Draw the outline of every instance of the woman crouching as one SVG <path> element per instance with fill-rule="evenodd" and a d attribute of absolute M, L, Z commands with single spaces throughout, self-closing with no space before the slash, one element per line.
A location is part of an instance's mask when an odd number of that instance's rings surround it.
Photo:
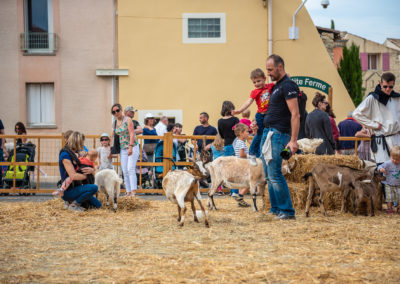
<path fill-rule="evenodd" d="M 89 208 L 91 207 L 98 208 L 102 207 L 100 201 L 96 198 L 94 196 L 98 190 L 97 184 L 87 184 L 87 175 L 93 175 L 94 169 L 90 167 L 83 167 L 79 169 L 80 173 L 77 172 L 80 164 L 77 153 L 83 149 L 83 138 L 81 133 L 77 132 L 73 132 L 68 139 L 64 148 L 60 151 L 59 160 L 59 167 L 61 179 L 62 182 L 69 177 L 72 181 L 72 182 L 65 191 L 62 198 L 65 202 L 65 208 L 74 211 L 84 211 L 83 205 Z"/>

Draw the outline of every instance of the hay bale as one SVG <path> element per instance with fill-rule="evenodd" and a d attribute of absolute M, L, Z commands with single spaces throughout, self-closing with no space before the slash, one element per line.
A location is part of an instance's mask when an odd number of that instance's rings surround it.
<path fill-rule="evenodd" d="M 311 171 L 315 164 L 322 163 L 345 166 L 360 169 L 361 165 L 360 159 L 354 155 L 328 155 L 302 154 L 292 156 L 290 163 L 294 158 L 296 161 L 295 169 L 291 170 L 291 173 L 285 176 L 286 180 L 287 180 L 290 193 L 292 199 L 293 207 L 297 210 L 303 210 L 305 209 L 308 192 L 308 186 L 303 177 L 306 173 Z M 326 210 L 340 210 L 341 206 L 341 192 L 327 192 L 324 202 Z M 319 193 L 319 189 L 316 189 L 313 197 L 312 206 L 319 206 L 318 199 Z M 269 194 L 265 194 L 265 199 L 266 207 L 270 208 Z M 268 192 L 267 186 L 265 191 Z"/>
<path fill-rule="evenodd" d="M 304 180 L 301 178 L 308 172 L 310 172 L 315 164 L 320 163 L 330 164 L 337 165 L 346 166 L 358 169 L 362 168 L 361 167 L 361 161 L 357 156 L 353 155 L 328 155 L 303 154 L 299 155 L 295 155 L 288 161 L 292 161 L 292 159 L 296 159 L 296 164 L 294 168 L 291 173 L 285 176 L 286 180 L 291 182 L 298 183 L 304 183 Z"/>

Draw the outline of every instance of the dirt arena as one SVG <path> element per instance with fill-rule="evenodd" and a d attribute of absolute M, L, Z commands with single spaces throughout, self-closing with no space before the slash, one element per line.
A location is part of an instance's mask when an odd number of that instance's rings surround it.
<path fill-rule="evenodd" d="M 280 221 L 260 213 L 255 213 L 249 208 L 240 208 L 230 197 L 216 199 L 217 211 L 210 212 L 210 229 L 205 228 L 203 223 L 193 223 L 192 212 L 188 210 L 185 226 L 178 229 L 176 206 L 164 201 L 146 201 L 135 198 L 121 198 L 121 209 L 116 213 L 105 209 L 80 213 L 64 210 L 61 200 L 53 200 L 40 203 L 0 203 L 0 283 L 19 283 L 23 282 L 38 283 L 82 283 L 86 282 L 107 283 L 130 283 L 134 282 L 149 283 L 235 283 L 239 282 L 262 283 L 361 283 L 369 282 L 386 283 L 400 283 L 400 215 L 389 216 L 380 212 L 376 217 L 366 217 L 329 211 L 330 217 L 323 217 L 317 209 L 313 208 L 310 218 L 304 218 L 304 211 L 298 211 L 296 221 Z"/>

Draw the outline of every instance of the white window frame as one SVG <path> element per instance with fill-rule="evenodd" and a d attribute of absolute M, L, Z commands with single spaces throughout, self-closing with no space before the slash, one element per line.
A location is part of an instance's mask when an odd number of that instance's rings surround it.
<path fill-rule="evenodd" d="M 379 56 L 378 56 L 379 54 L 370 53 L 369 55 L 368 53 L 368 70 L 377 70 L 378 68 L 378 64 Z M 372 68 L 372 57 L 374 56 L 376 60 L 376 63 L 375 61 L 376 68 Z"/>
<path fill-rule="evenodd" d="M 54 38 L 50 35 L 54 33 L 53 28 L 53 0 L 47 0 L 48 18 L 48 40 L 49 48 L 39 49 L 28 49 L 27 52 L 28 53 L 36 54 L 35 53 L 41 54 L 50 53 L 54 53 Z M 24 0 L 24 21 L 25 33 L 29 33 L 28 22 L 28 1 Z"/>
<path fill-rule="evenodd" d="M 208 43 L 226 43 L 226 14 L 224 13 L 183 13 L 182 16 L 182 39 L 183 43 L 187 44 Z M 189 38 L 188 33 L 188 19 L 190 18 L 219 18 L 220 20 L 220 37 L 216 38 Z"/>
<path fill-rule="evenodd" d="M 54 82 L 26 82 L 26 95 L 27 127 L 32 128 L 56 128 L 55 117 L 55 87 Z M 30 97 L 29 88 L 30 85 L 39 85 L 41 89 L 43 85 L 52 85 L 53 89 L 52 97 L 50 101 L 45 98 L 44 96 L 42 97 L 43 92 L 40 92 L 40 102 L 35 102 L 39 104 L 39 109 L 36 108 L 34 109 L 40 112 L 40 118 L 38 122 L 31 122 L 31 116 L 30 112 L 33 108 L 30 103 L 34 103 L 32 97 Z M 44 121 L 42 113 L 47 111 L 50 116 L 50 121 Z M 48 109 L 42 109 L 47 105 L 48 105 Z M 44 100 L 42 103 L 42 99 Z"/>

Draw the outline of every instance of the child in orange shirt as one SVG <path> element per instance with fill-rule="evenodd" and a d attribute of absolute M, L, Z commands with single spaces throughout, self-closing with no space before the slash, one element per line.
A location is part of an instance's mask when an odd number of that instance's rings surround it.
<path fill-rule="evenodd" d="M 256 122 L 257 122 L 258 130 L 251 144 L 249 151 L 249 156 L 251 159 L 251 165 L 257 165 L 255 158 L 260 156 L 261 150 L 261 146 L 260 144 L 264 129 L 264 117 L 267 111 L 269 105 L 269 101 L 274 83 L 266 84 L 266 78 L 265 74 L 261 69 L 257 68 L 251 72 L 250 78 L 255 86 L 255 89 L 251 91 L 249 99 L 237 110 L 232 110 L 232 115 L 238 114 L 244 111 L 255 101 L 257 105 L 257 112 L 255 116 Z"/>

